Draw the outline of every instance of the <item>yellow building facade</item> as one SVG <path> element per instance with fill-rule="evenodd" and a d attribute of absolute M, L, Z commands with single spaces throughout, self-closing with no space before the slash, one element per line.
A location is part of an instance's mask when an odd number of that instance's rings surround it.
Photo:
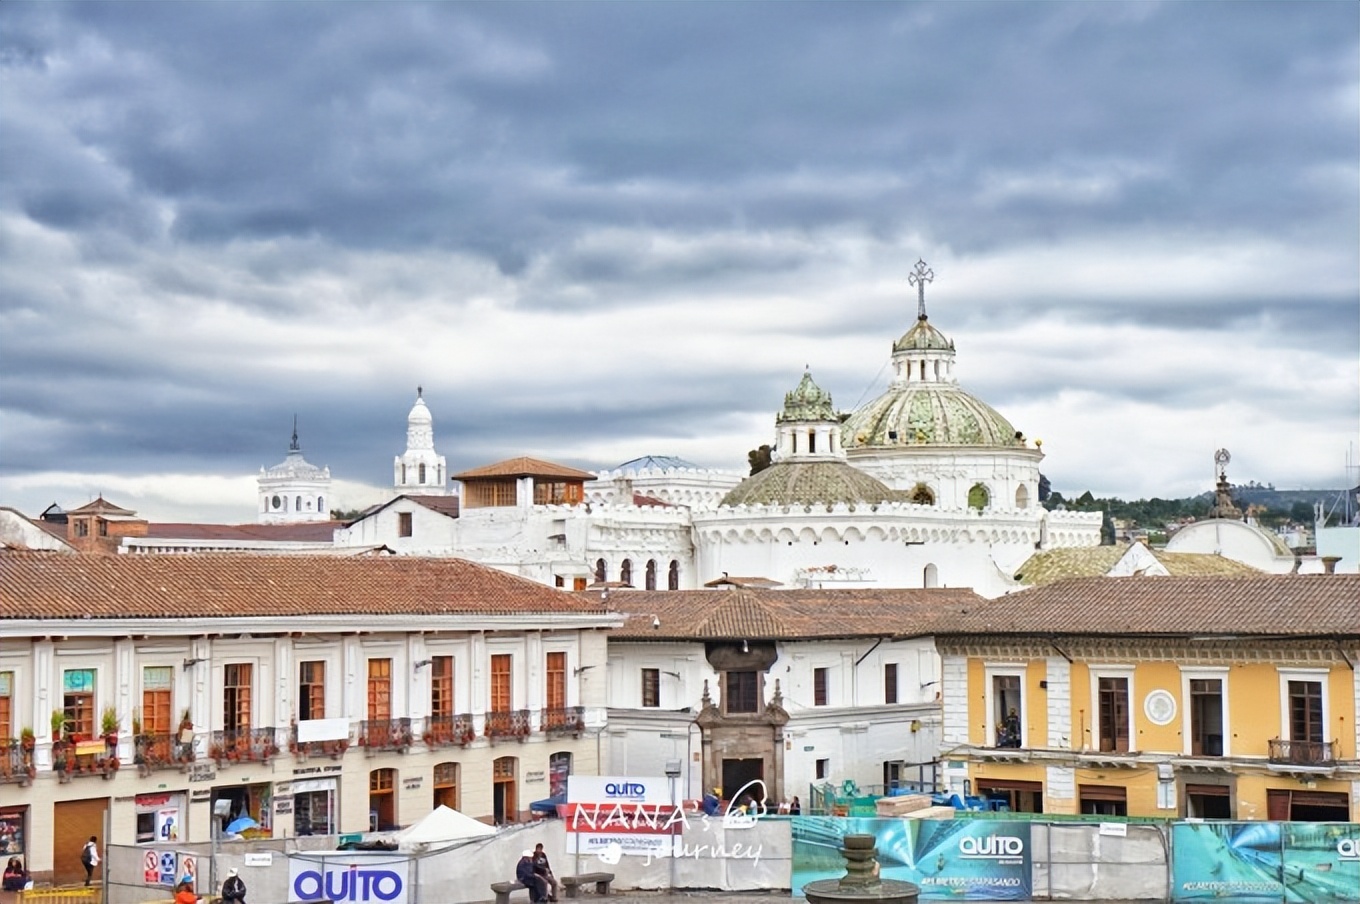
<path fill-rule="evenodd" d="M 1345 821 L 1360 818 L 1357 700 L 1360 696 L 1360 578 L 1352 574 L 1241 578 L 1101 578 L 1064 582 L 1012 595 L 955 617 L 937 639 L 942 658 L 946 777 L 1002 809 L 1046 813 L 1266 820 Z"/>

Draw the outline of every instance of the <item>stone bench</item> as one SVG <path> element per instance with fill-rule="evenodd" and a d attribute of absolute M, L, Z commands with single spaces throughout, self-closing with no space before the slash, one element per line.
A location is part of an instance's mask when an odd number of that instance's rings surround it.
<path fill-rule="evenodd" d="M 509 904 L 510 893 L 520 890 L 528 891 L 528 888 L 519 882 L 498 882 L 489 884 L 491 889 L 495 895 L 495 904 Z"/>
<path fill-rule="evenodd" d="M 592 883 L 596 885 L 596 895 L 609 895 L 610 887 L 615 878 L 615 874 L 604 872 L 594 872 L 562 877 L 560 881 L 565 891 L 565 898 L 574 899 L 579 896 L 580 886 Z"/>

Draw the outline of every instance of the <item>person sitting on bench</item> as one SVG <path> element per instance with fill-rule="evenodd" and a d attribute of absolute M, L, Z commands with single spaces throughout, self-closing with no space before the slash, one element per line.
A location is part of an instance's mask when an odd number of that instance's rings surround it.
<path fill-rule="evenodd" d="M 532 851 L 525 850 L 517 864 L 515 875 L 516 881 L 528 889 L 533 904 L 546 901 L 548 897 L 545 884 L 534 868 L 534 856 Z"/>

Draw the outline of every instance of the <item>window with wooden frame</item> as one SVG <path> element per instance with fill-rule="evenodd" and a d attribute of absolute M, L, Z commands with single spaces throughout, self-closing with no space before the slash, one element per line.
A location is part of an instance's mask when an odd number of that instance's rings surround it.
<path fill-rule="evenodd" d="M 408 538 L 413 536 L 413 516 L 411 512 L 400 512 L 398 515 L 398 536 L 404 538 Z"/>
<path fill-rule="evenodd" d="M 645 708 L 654 708 L 659 707 L 659 686 L 660 670 L 655 668 L 642 668 L 641 673 L 641 706 Z"/>
<path fill-rule="evenodd" d="M 899 690 L 898 667 L 896 663 L 884 663 L 884 704 L 894 704 L 898 703 Z"/>
<path fill-rule="evenodd" d="M 141 710 L 142 733 L 149 735 L 169 735 L 173 730 L 173 666 L 147 666 L 143 668 Z"/>
<path fill-rule="evenodd" d="M 392 660 L 388 658 L 373 658 L 368 660 L 367 701 L 367 718 L 371 721 L 387 720 L 391 718 L 391 698 Z"/>
<path fill-rule="evenodd" d="M 13 710 L 12 706 L 14 681 L 14 673 L 10 671 L 2 671 L 0 675 L 0 740 L 8 740 L 15 737 L 13 723 Z"/>
<path fill-rule="evenodd" d="M 253 663 L 229 663 L 224 666 L 223 677 L 223 726 L 225 730 L 237 732 L 249 731 L 252 724 Z"/>
<path fill-rule="evenodd" d="M 325 718 L 325 661 L 304 661 L 299 664 L 298 715 L 300 721 L 312 720 Z"/>
<path fill-rule="evenodd" d="M 65 715 L 64 730 L 71 735 L 77 735 L 85 739 L 93 738 L 94 726 L 95 669 L 71 669 L 63 671 L 63 707 Z"/>
<path fill-rule="evenodd" d="M 1195 756 L 1222 756 L 1224 738 L 1223 715 L 1223 683 L 1221 679 L 1189 679 L 1190 698 L 1191 744 L 1191 754 Z"/>
<path fill-rule="evenodd" d="M 546 653 L 545 672 L 545 703 L 548 710 L 564 710 L 566 706 L 566 653 L 558 651 Z"/>
<path fill-rule="evenodd" d="M 454 713 L 454 656 L 432 656 L 431 661 L 431 715 L 438 717 L 451 717 Z"/>
<path fill-rule="evenodd" d="M 1129 681 L 1126 677 L 1100 676 L 1098 680 L 1098 728 L 1099 750 L 1103 752 L 1129 752 Z"/>
<path fill-rule="evenodd" d="M 370 830 L 377 831 L 396 826 L 395 784 L 396 778 L 396 769 L 384 768 L 370 771 L 369 792 Z"/>
<path fill-rule="evenodd" d="M 490 658 L 490 712 L 508 712 L 512 709 L 513 697 L 512 665 L 513 659 L 511 654 L 493 654 Z"/>
<path fill-rule="evenodd" d="M 1289 740 L 1321 743 L 1324 739 L 1323 710 L 1323 690 L 1321 681 L 1288 680 L 1288 710 L 1290 734 Z"/>
<path fill-rule="evenodd" d="M 813 677 L 814 691 L 813 695 L 814 699 L 813 701 L 815 706 L 828 706 L 829 692 L 828 678 L 829 670 L 825 667 L 814 668 Z"/>
<path fill-rule="evenodd" d="M 756 713 L 759 709 L 760 687 L 759 672 L 749 671 L 728 671 L 723 674 L 723 705 L 726 713 Z"/>

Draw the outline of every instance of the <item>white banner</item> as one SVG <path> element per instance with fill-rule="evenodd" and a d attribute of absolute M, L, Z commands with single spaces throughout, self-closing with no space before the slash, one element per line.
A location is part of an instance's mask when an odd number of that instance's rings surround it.
<path fill-rule="evenodd" d="M 289 901 L 296 902 L 332 901 L 337 902 L 363 902 L 367 904 L 407 904 L 409 893 L 409 858 L 378 853 L 352 852 L 339 852 L 334 854 L 321 855 L 291 856 L 289 862 Z"/>
<path fill-rule="evenodd" d="M 671 792 L 671 780 L 665 777 L 580 776 L 571 774 L 568 778 L 567 801 L 582 803 L 634 803 L 667 804 L 672 803 Z"/>

